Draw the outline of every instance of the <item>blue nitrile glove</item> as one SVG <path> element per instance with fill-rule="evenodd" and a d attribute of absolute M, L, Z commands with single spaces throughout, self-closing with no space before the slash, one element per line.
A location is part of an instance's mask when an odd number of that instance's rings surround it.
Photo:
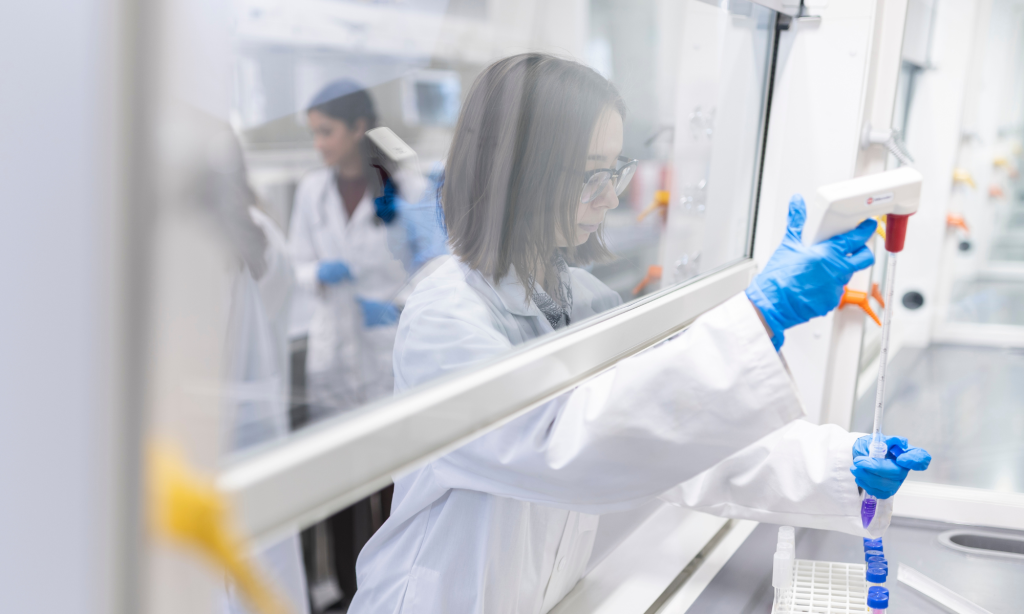
<path fill-rule="evenodd" d="M 319 265 L 317 273 L 318 280 L 323 284 L 331 284 L 338 283 L 346 279 L 350 280 L 353 279 L 350 269 L 345 263 L 337 260 L 330 261 L 322 261 Z"/>
<path fill-rule="evenodd" d="M 387 237 L 389 250 L 397 259 L 401 260 L 407 272 L 413 274 L 428 261 L 436 257 L 447 253 L 447 237 L 440 216 L 439 198 L 440 182 L 439 173 L 432 173 L 429 178 L 437 187 L 433 189 L 426 189 L 422 198 L 417 203 L 409 203 L 396 194 L 393 185 L 390 180 L 385 183 L 383 196 L 375 199 L 377 216 L 387 225 Z"/>
<path fill-rule="evenodd" d="M 405 201 L 395 194 L 395 189 L 392 181 L 389 179 L 385 181 L 382 196 L 375 198 L 375 207 L 377 216 L 386 224 L 390 224 L 394 219 L 402 207 Z"/>
<path fill-rule="evenodd" d="M 399 311 L 391 302 L 380 302 L 357 297 L 363 311 L 364 319 L 364 323 L 367 328 L 378 326 L 394 325 L 399 319 Z"/>
<path fill-rule="evenodd" d="M 773 333 L 772 341 L 777 351 L 782 346 L 786 329 L 827 313 L 839 305 L 844 288 L 855 272 L 873 265 L 874 256 L 865 244 L 875 231 L 878 223 L 872 219 L 865 220 L 855 229 L 812 246 L 802 244 L 801 237 L 806 217 L 806 206 L 801 195 L 794 195 L 789 202 L 788 228 L 785 237 L 765 267 L 746 289 L 746 295 L 758 309 Z"/>
<path fill-rule="evenodd" d="M 931 455 L 924 449 L 909 446 L 906 439 L 901 437 L 886 437 L 886 443 L 889 449 L 885 459 L 872 459 L 869 454 L 869 448 L 872 438 L 871 434 L 858 438 L 853 447 L 853 465 L 850 472 L 855 476 L 856 483 L 869 494 L 879 499 L 887 499 L 895 494 L 906 478 L 910 470 L 922 471 L 927 469 L 931 461 Z"/>

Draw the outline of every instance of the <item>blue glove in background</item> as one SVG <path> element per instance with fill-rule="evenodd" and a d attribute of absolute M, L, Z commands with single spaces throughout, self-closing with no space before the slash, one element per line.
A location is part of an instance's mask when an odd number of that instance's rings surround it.
<path fill-rule="evenodd" d="M 322 261 L 318 267 L 317 276 L 319 281 L 324 284 L 331 284 L 338 283 L 346 279 L 350 280 L 353 279 L 349 267 L 343 262 L 335 260 L 336 261 Z"/>
<path fill-rule="evenodd" d="M 389 179 L 385 184 L 382 196 L 375 199 L 376 215 L 387 225 L 387 236 L 389 251 L 402 262 L 408 274 L 413 274 L 429 260 L 448 253 L 446 232 L 441 221 L 442 216 L 439 203 L 440 186 L 443 181 L 443 171 L 439 170 L 428 176 L 432 187 L 424 190 L 424 196 L 417 203 L 409 203 L 396 193 L 394 186 Z"/>
<path fill-rule="evenodd" d="M 927 469 L 931 461 L 931 456 L 925 449 L 908 446 L 907 439 L 893 436 L 885 439 L 889 450 L 885 459 L 874 459 L 869 457 L 869 448 L 872 437 L 868 435 L 859 438 L 855 443 L 852 450 L 853 462 L 851 469 L 857 484 L 869 494 L 879 499 L 887 499 L 895 494 L 906 478 L 910 470 L 923 471 Z"/>
<path fill-rule="evenodd" d="M 843 293 L 843 286 L 848 283 L 854 272 L 871 266 L 874 261 L 873 253 L 864 245 L 876 230 L 877 222 L 872 219 L 865 220 L 855 229 L 812 246 L 805 246 L 801 240 L 803 228 L 806 218 L 806 206 L 801 195 L 794 195 L 789 202 L 788 225 L 785 237 L 763 270 L 746 289 L 747 296 L 759 310 L 773 333 L 772 341 L 777 351 L 782 346 L 786 329 L 827 313 L 838 306 Z"/>
<path fill-rule="evenodd" d="M 389 178 L 384 184 L 382 196 L 375 198 L 375 208 L 377 216 L 386 224 L 390 224 L 395 218 L 405 201 L 395 194 L 395 189 L 392 182 Z"/>
<path fill-rule="evenodd" d="M 364 317 L 364 323 L 367 328 L 378 326 L 385 326 L 397 323 L 399 316 L 399 311 L 391 302 L 380 302 L 356 297 L 362 308 Z"/>

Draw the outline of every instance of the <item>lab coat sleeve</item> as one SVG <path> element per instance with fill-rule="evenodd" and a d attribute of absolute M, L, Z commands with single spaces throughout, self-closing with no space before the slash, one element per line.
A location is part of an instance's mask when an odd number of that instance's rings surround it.
<path fill-rule="evenodd" d="M 850 471 L 854 441 L 862 434 L 848 432 L 836 425 L 815 425 L 803 420 L 796 420 L 736 453 L 697 476 L 666 492 L 660 498 L 671 503 L 720 516 L 780 524 L 839 531 L 855 535 L 880 536 L 891 520 L 892 499 L 881 501 L 869 531 L 862 528 L 860 517 L 861 494 Z"/>
<path fill-rule="evenodd" d="M 688 330 L 659 346 L 619 363 L 616 367 L 431 464 L 432 477 L 445 487 L 470 489 L 590 513 L 602 513 L 632 508 L 695 476 L 803 415 L 794 387 L 752 306 L 742 293 L 698 319 Z"/>
<path fill-rule="evenodd" d="M 295 197 L 294 209 L 290 224 L 288 242 L 290 254 L 295 267 L 296 284 L 303 290 L 310 293 L 316 292 L 318 287 L 317 271 L 319 262 L 314 243 L 312 223 L 314 202 L 308 183 L 304 181 L 300 184 Z"/>

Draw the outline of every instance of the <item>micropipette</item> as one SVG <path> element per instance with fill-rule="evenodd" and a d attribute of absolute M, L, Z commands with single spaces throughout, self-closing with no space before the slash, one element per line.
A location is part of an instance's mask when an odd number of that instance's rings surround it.
<path fill-rule="evenodd" d="M 909 215 L 887 214 L 886 221 L 885 247 L 887 252 L 887 265 L 884 296 L 885 304 L 883 312 L 881 349 L 880 350 L 872 438 L 869 448 L 869 458 L 884 459 L 889 451 L 881 431 L 884 403 L 884 395 L 891 327 L 897 259 L 897 255 L 903 248 Z M 865 493 L 861 508 L 862 527 L 867 528 L 875 516 L 878 501 L 874 496 Z"/>
<path fill-rule="evenodd" d="M 867 217 L 886 215 L 886 236 L 885 246 L 888 256 L 882 329 L 882 343 L 880 356 L 872 441 L 869 447 L 869 457 L 884 459 L 888 451 L 881 431 L 885 381 L 892 317 L 897 255 L 903 248 L 908 217 L 917 211 L 923 176 L 911 167 L 902 167 L 894 170 L 861 177 L 820 187 L 810 205 L 803 235 L 804 242 L 809 245 L 820 242 L 853 229 Z M 868 526 L 875 515 L 878 500 L 867 494 L 862 502 L 861 517 L 864 528 Z"/>

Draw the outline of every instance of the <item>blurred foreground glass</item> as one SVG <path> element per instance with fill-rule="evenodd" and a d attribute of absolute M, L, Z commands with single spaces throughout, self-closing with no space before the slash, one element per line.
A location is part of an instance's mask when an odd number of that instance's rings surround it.
<path fill-rule="evenodd" d="M 238 1 L 230 4 L 231 20 L 206 30 L 203 46 L 185 36 L 168 38 L 175 77 L 161 101 L 180 120 L 159 134 L 155 168 L 171 203 L 184 185 L 208 220 L 166 245 L 167 261 L 230 261 L 232 272 L 186 290 L 222 296 L 209 302 L 168 300 L 162 317 L 191 317 L 175 310 L 226 309 L 219 338 L 229 340 L 220 359 L 231 383 L 215 388 L 231 409 L 221 417 L 223 450 L 251 447 L 326 418 L 348 416 L 362 406 L 552 332 L 747 257 L 765 117 L 765 99 L 774 31 L 774 12 L 746 2 L 556 1 L 413 0 L 399 3 Z M 417 289 L 457 270 L 479 293 L 522 304 L 505 308 L 529 334 L 507 337 L 502 346 L 443 365 L 444 351 L 421 346 L 405 359 L 393 353 L 430 322 L 409 323 L 411 305 L 427 303 Z M 479 107 L 487 122 L 467 111 L 467 102 L 485 69 L 525 53 L 590 85 L 543 88 L 538 74 L 509 81 L 502 108 Z M 497 208 L 486 224 L 453 240 L 454 200 L 459 193 L 484 194 Z M 365 134 L 373 128 L 387 128 L 410 149 L 393 160 Z M 453 171 L 456 141 L 481 149 Z M 473 242 L 489 242 L 497 261 L 473 261 Z M 215 254 L 196 250 L 187 233 L 220 245 Z M 584 120 L 587 91 L 606 92 Z M 483 130 L 510 140 L 494 147 L 477 138 Z M 212 22 L 225 15 L 208 7 L 191 17 Z M 171 91 L 180 86 L 202 92 L 212 103 Z M 418 375 L 396 380 L 395 365 L 403 362 Z M 181 389 L 214 391 L 206 382 L 178 382 Z M 472 347 L 475 339 L 446 338 L 444 343 Z M 483 154 L 507 156 L 496 165 Z M 172 283 L 164 293 L 187 291 Z"/>

